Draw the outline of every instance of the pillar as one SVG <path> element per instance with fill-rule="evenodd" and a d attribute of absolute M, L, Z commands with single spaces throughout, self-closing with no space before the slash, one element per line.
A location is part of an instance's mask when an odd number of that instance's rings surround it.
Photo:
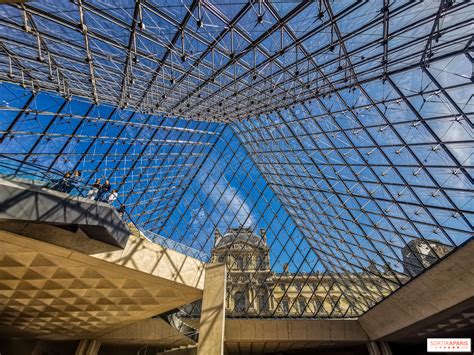
<path fill-rule="evenodd" d="M 369 342 L 367 345 L 369 351 L 369 355 L 392 355 L 392 352 L 388 343 L 384 342 Z"/>
<path fill-rule="evenodd" d="M 225 264 L 219 263 L 206 264 L 205 271 L 204 288 L 200 321 L 197 355 L 224 355 L 224 349 L 225 312 L 226 288 L 226 268 Z"/>
<path fill-rule="evenodd" d="M 388 343 L 386 342 L 379 342 L 378 344 L 381 351 L 381 355 L 392 355 L 392 352 L 390 347 Z"/>
<path fill-rule="evenodd" d="M 76 350 L 75 355 L 97 355 L 99 351 L 102 342 L 98 340 L 90 339 L 84 339 L 80 341 Z"/>

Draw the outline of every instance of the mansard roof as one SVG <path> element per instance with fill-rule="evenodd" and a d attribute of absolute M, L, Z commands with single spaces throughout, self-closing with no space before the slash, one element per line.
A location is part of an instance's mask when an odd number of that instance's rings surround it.
<path fill-rule="evenodd" d="M 217 229 L 215 235 L 215 249 L 224 247 L 240 242 L 249 244 L 255 247 L 267 247 L 265 239 L 259 236 L 254 232 L 252 228 L 240 226 L 235 228 L 229 228 L 223 236 Z"/>

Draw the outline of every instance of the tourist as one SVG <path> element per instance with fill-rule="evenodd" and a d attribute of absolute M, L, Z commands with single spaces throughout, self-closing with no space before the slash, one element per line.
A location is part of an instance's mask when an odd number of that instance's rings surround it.
<path fill-rule="evenodd" d="M 108 197 L 107 201 L 110 205 L 111 204 L 117 199 L 118 195 L 117 190 L 113 189 Z"/>
<path fill-rule="evenodd" d="M 96 197 L 98 193 L 101 186 L 101 179 L 97 179 L 94 184 L 92 184 L 90 189 L 88 192 L 86 197 L 89 199 L 94 200 Z"/>
<path fill-rule="evenodd" d="M 118 209 L 117 211 L 120 217 L 123 218 L 124 214 L 125 214 L 125 210 L 126 208 L 124 204 L 122 204 Z"/>
<path fill-rule="evenodd" d="M 71 193 L 71 192 L 73 189 L 74 188 L 78 188 L 79 184 L 80 186 L 81 178 L 81 172 L 78 170 L 77 170 L 67 179 L 66 180 L 66 186 L 64 190 L 64 192 Z"/>
<path fill-rule="evenodd" d="M 96 199 L 96 201 L 106 202 L 108 197 L 107 195 L 111 188 L 111 185 L 108 179 L 107 181 L 106 179 L 105 183 L 100 186 L 99 190 L 95 199 Z"/>
<path fill-rule="evenodd" d="M 62 192 L 67 192 L 65 191 L 67 188 L 68 182 L 72 174 L 70 171 L 68 171 L 63 175 L 64 176 L 60 179 L 53 180 L 53 184 L 51 187 L 51 189 Z"/>

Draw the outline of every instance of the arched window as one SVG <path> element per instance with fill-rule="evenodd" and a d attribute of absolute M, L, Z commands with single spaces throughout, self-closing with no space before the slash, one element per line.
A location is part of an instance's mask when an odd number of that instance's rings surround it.
<path fill-rule="evenodd" d="M 327 313 L 324 307 L 324 299 L 321 297 L 316 295 L 314 303 L 315 308 L 315 312 L 317 312 L 317 314 L 324 315 Z"/>
<path fill-rule="evenodd" d="M 301 313 L 306 312 L 306 301 L 303 299 L 299 299 L 298 302 L 299 312 Z"/>
<path fill-rule="evenodd" d="M 339 298 L 335 296 L 331 296 L 333 297 L 328 297 L 330 303 L 332 307 L 332 311 L 330 312 L 334 313 L 339 314 L 337 313 L 342 313 L 341 309 L 340 308 L 339 302 Z"/>
<path fill-rule="evenodd" d="M 265 269 L 264 264 L 264 260 L 262 256 L 260 255 L 258 255 L 256 259 L 256 268 L 257 270 L 264 269 Z"/>
<path fill-rule="evenodd" d="M 235 293 L 234 298 L 235 302 L 235 306 L 234 308 L 235 312 L 245 312 L 246 308 L 246 298 L 244 293 L 239 291 Z"/>
<path fill-rule="evenodd" d="M 269 307 L 268 306 L 268 301 L 269 303 L 268 296 L 268 291 L 266 287 L 265 285 L 259 292 L 258 301 L 259 312 L 267 312 Z"/>
<path fill-rule="evenodd" d="M 243 270 L 244 269 L 244 265 L 243 258 L 242 256 L 238 256 L 235 261 L 236 265 L 236 268 L 240 270 Z"/>
<path fill-rule="evenodd" d="M 258 298 L 259 306 L 259 311 L 262 312 L 267 312 L 268 310 L 268 300 L 266 296 L 262 295 L 261 294 Z"/>
<path fill-rule="evenodd" d="M 338 297 L 334 296 L 329 296 L 327 297 L 329 301 L 329 302 L 333 308 L 335 308 L 338 302 Z"/>

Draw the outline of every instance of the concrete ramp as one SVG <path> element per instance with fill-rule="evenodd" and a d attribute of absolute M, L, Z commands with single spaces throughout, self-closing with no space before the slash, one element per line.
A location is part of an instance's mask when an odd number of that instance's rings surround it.
<path fill-rule="evenodd" d="M 73 230 L 79 228 L 91 238 L 118 247 L 125 247 L 130 231 L 113 207 L 108 204 L 79 197 L 74 197 L 67 194 L 51 190 L 37 185 L 0 179 L 0 221 L 10 221 L 42 223 L 66 227 Z"/>
<path fill-rule="evenodd" d="M 51 225 L 7 223 L 0 223 L 0 334 L 14 337 L 56 340 L 94 339 L 137 322 L 166 312 L 202 298 L 204 265 L 199 261 L 131 234 L 124 249 L 119 249 L 89 238 L 79 231 L 75 233 Z M 54 242 L 60 241 L 61 246 Z"/>

